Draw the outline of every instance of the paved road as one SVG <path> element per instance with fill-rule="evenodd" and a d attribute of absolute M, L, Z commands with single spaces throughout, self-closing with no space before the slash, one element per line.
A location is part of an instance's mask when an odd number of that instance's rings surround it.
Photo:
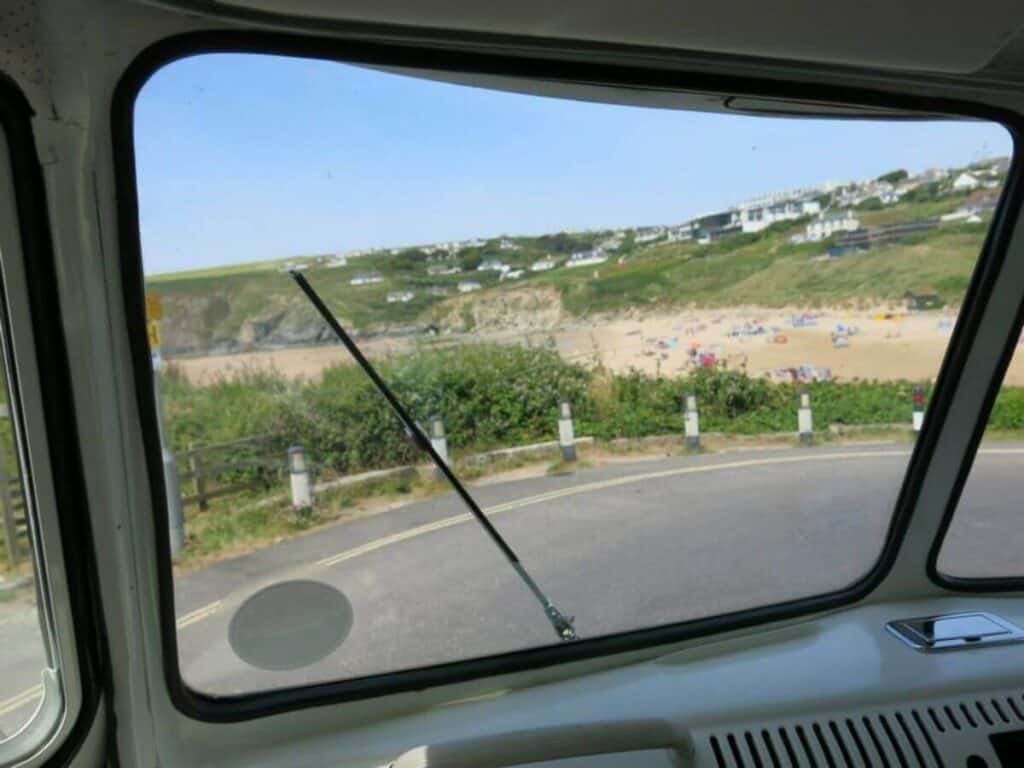
<path fill-rule="evenodd" d="M 571 475 L 535 478 L 480 487 L 473 491 L 529 570 L 564 612 L 575 615 L 578 633 L 586 637 L 725 612 L 836 589 L 862 576 L 878 555 L 909 453 L 903 446 L 890 445 L 765 451 L 673 458 L 585 469 Z M 553 643 L 554 634 L 539 608 L 477 524 L 469 520 L 458 500 L 448 495 L 350 523 L 328 527 L 180 579 L 175 587 L 183 674 L 195 688 L 219 694 L 370 674 Z M 331 657 L 298 672 L 276 673 L 256 670 L 239 660 L 227 643 L 227 625 L 239 602 L 262 586 L 287 577 L 315 578 L 341 589 L 352 603 L 355 619 L 350 637 Z M 986 555 L 974 542 L 983 541 L 1013 553 L 1024 551 L 1024 525 L 1018 540 L 1005 536 L 1017 508 L 1006 501 L 1019 496 L 1019 478 L 1024 467 L 1024 447 L 1004 446 L 983 455 L 969 489 L 971 504 L 984 512 L 961 537 L 960 557 L 977 568 Z M 7 684 L 0 693 L 0 716 L 4 697 L 14 693 Z"/>
<path fill-rule="evenodd" d="M 563 611 L 575 616 L 578 633 L 585 637 L 719 613 L 835 589 L 861 576 L 877 555 L 909 453 L 900 446 L 822 449 L 685 457 L 584 470 L 568 477 L 545 477 L 479 488 L 475 493 L 527 567 Z M 186 623 L 179 633 L 185 679 L 206 691 L 220 693 L 363 675 L 549 644 L 555 636 L 539 608 L 477 524 L 467 519 L 457 499 L 447 496 L 354 524 L 346 524 L 219 567 L 178 583 L 178 602 Z M 312 577 L 336 586 L 350 598 L 356 618 L 352 633 L 335 655 L 300 672 L 275 673 L 255 671 L 239 661 L 226 642 L 226 627 L 239 600 L 283 572 L 296 577 Z"/>

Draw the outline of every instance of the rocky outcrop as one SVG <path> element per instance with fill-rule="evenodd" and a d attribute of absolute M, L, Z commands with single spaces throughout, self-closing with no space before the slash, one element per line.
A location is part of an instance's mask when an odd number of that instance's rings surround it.
<path fill-rule="evenodd" d="M 182 296 L 163 300 L 164 316 L 161 324 L 163 351 L 168 354 L 177 354 L 208 350 L 215 346 L 217 330 L 230 314 L 230 304 L 225 295 L 219 293 L 200 296 Z"/>
<path fill-rule="evenodd" d="M 312 307 L 300 301 L 289 301 L 271 296 L 257 309 L 226 293 L 211 293 L 202 295 L 175 295 L 164 298 L 163 351 L 169 356 L 219 354 L 325 343 L 334 340 L 333 334 Z M 556 289 L 548 287 L 495 290 L 454 297 L 436 306 L 431 312 L 431 319 L 404 324 L 395 323 L 358 329 L 358 335 L 365 337 L 380 336 L 396 337 L 427 332 L 464 333 L 472 331 L 525 332 L 548 330 L 557 327 L 563 318 L 560 296 Z M 341 318 L 343 326 L 351 327 L 345 319 Z"/>
<path fill-rule="evenodd" d="M 557 289 L 547 286 L 472 293 L 447 300 L 434 311 L 435 324 L 442 333 L 461 333 L 473 331 L 535 331 L 552 329 L 558 326 L 563 318 L 561 298 Z"/>
<path fill-rule="evenodd" d="M 330 330 L 311 307 L 303 305 L 272 305 L 255 314 L 247 312 L 243 318 L 224 294 L 211 294 L 202 296 L 172 296 L 164 299 L 164 319 L 162 323 L 163 351 L 169 355 L 191 355 L 216 354 L 285 346 L 322 343 L 333 338 Z"/>

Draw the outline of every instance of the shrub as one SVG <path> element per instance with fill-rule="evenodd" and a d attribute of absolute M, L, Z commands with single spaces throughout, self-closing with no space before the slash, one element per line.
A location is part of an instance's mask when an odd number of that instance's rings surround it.
<path fill-rule="evenodd" d="M 601 368 L 593 370 L 565 360 L 553 349 L 482 344 L 436 349 L 420 349 L 380 364 L 379 371 L 412 416 L 428 429 L 432 416 L 442 415 L 451 448 L 471 452 L 555 438 L 558 403 L 564 397 L 572 403 L 577 433 L 607 438 L 683 433 L 685 395 L 696 394 L 703 430 L 747 434 L 795 430 L 799 393 L 809 391 L 817 425 L 909 423 L 913 382 L 831 382 L 802 385 L 778 384 L 734 370 L 710 368 L 675 377 L 654 377 L 635 370 L 617 374 Z M 256 434 L 280 434 L 280 451 L 289 443 L 303 443 L 312 462 L 344 474 L 422 460 L 387 404 L 358 366 L 340 365 L 327 369 L 319 382 L 290 381 L 273 372 L 248 371 L 233 380 L 222 379 L 205 386 L 192 385 L 173 367 L 165 370 L 162 380 L 167 425 L 174 450 L 184 450 L 190 441 L 206 444 L 230 441 Z M 995 404 L 990 424 L 997 429 L 1024 429 L 1024 390 L 1004 388 Z"/>

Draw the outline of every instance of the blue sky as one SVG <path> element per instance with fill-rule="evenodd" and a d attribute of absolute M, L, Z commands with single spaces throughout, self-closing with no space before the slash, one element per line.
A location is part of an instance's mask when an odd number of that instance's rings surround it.
<path fill-rule="evenodd" d="M 672 223 L 767 192 L 828 181 L 870 178 L 899 166 L 912 171 L 967 163 L 979 157 L 1010 153 L 1010 139 L 1001 127 L 976 123 L 881 123 L 771 119 L 615 106 L 519 95 L 438 83 L 332 63 L 248 55 L 208 55 L 173 63 L 154 75 L 140 95 L 135 115 L 144 264 L 151 273 L 370 247 L 404 245 L 503 234 L 539 234 L 561 230 Z"/>

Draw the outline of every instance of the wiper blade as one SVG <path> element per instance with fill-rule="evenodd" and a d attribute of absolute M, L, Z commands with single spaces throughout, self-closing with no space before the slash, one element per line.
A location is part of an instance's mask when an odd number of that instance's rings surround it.
<path fill-rule="evenodd" d="M 314 289 L 300 272 L 291 269 L 290 274 L 321 316 L 386 400 L 404 427 L 416 447 L 426 453 L 494 543 L 542 607 L 546 616 L 561 641 L 571 641 L 577 639 L 572 617 L 565 616 L 551 601 L 524 567 L 516 554 L 486 516 L 458 478 L 439 455 L 418 424 L 414 421 L 382 378 L 364 355 Z"/>

